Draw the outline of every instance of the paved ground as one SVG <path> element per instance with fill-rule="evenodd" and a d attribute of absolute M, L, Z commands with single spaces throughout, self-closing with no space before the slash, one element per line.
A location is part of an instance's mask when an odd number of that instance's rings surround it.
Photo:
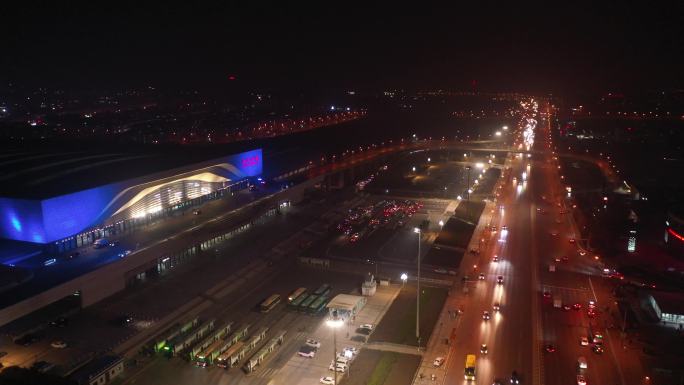
<path fill-rule="evenodd" d="M 420 357 L 415 355 L 364 349 L 360 354 L 354 365 L 350 370 L 349 375 L 344 377 L 341 383 L 343 385 L 406 385 L 410 384 L 420 361 Z"/>

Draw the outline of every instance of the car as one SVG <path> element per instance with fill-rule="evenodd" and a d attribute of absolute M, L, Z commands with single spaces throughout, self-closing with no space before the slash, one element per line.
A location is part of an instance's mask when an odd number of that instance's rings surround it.
<path fill-rule="evenodd" d="M 561 261 L 562 260 L 558 257 L 557 257 L 554 259 L 556 263 L 560 263 Z"/>
<path fill-rule="evenodd" d="M 351 235 L 349 239 L 350 242 L 353 243 L 357 242 L 359 238 L 359 233 L 355 233 Z"/>
<path fill-rule="evenodd" d="M 544 291 L 543 293 L 543 297 L 547 299 L 550 299 L 551 297 L 551 293 L 547 291 Z"/>
<path fill-rule="evenodd" d="M 318 341 L 314 339 L 307 339 L 306 341 L 306 345 L 311 346 L 309 347 L 319 348 L 321 347 L 321 343 Z"/>
<path fill-rule="evenodd" d="M 484 311 L 482 316 L 483 320 L 486 320 L 484 321 L 490 320 L 491 316 L 489 312 L 488 311 Z"/>
<path fill-rule="evenodd" d="M 567 262 L 569 260 L 567 256 L 562 256 L 561 259 L 563 262 Z"/>
<path fill-rule="evenodd" d="M 569 241 L 569 243 L 573 244 L 577 241 L 573 238 L 570 238 Z"/>
<path fill-rule="evenodd" d="M 67 346 L 66 342 L 60 340 L 56 340 L 51 343 L 51 347 L 58 349 L 62 349 L 67 347 Z"/>
<path fill-rule="evenodd" d="M 579 255 L 584 256 L 586 255 L 586 251 L 582 250 L 580 250 L 578 251 Z"/>
<path fill-rule="evenodd" d="M 552 231 L 550 234 L 553 236 L 557 236 L 559 235 L 558 231 Z"/>
<path fill-rule="evenodd" d="M 435 367 L 439 367 L 444 363 L 445 359 L 445 358 L 440 356 L 440 357 L 435 358 L 435 360 L 433 362 L 433 366 Z"/>
<path fill-rule="evenodd" d="M 506 227 L 505 225 L 501 227 L 502 232 L 503 231 L 507 231 L 508 230 L 507 225 Z"/>
<path fill-rule="evenodd" d="M 448 271 L 446 269 L 442 268 L 436 268 L 438 269 L 434 269 L 434 272 L 442 274 L 448 274 Z"/>
<path fill-rule="evenodd" d="M 116 319 L 116 323 L 120 326 L 127 326 L 133 323 L 134 319 L 133 315 L 129 314 L 125 314 L 120 316 Z"/>
<path fill-rule="evenodd" d="M 365 336 L 361 335 L 355 335 L 350 338 L 351 342 L 352 341 L 358 342 L 365 343 L 367 339 Z"/>
<path fill-rule="evenodd" d="M 68 322 L 68 319 L 64 317 L 60 317 L 52 321 L 50 321 L 49 325 L 53 327 L 63 327 L 67 326 Z"/>
<path fill-rule="evenodd" d="M 592 351 L 597 354 L 601 354 L 605 351 L 604 350 L 602 346 L 603 345 L 596 344 L 592 347 Z"/>
<path fill-rule="evenodd" d="M 347 368 L 347 365 L 335 362 L 332 362 L 329 366 L 329 370 L 334 371 L 332 370 L 339 372 L 345 372 Z"/>
<path fill-rule="evenodd" d="M 516 385 L 520 383 L 520 379 L 518 373 L 515 371 L 513 371 L 510 379 L 510 383 L 512 384 L 516 384 Z"/>
<path fill-rule="evenodd" d="M 588 346 L 589 344 L 588 338 L 583 336 L 583 337 L 580 338 L 580 345 L 583 346 Z"/>
<path fill-rule="evenodd" d="M 358 333 L 366 336 L 370 335 L 372 331 L 371 329 L 363 328 L 360 327 L 356 329 L 356 333 Z"/>
<path fill-rule="evenodd" d="M 345 354 L 346 355 L 348 351 L 352 356 L 355 356 L 360 352 L 358 348 L 354 347 L 345 347 L 343 350 L 343 354 Z"/>
<path fill-rule="evenodd" d="M 504 280 L 503 276 L 499 275 L 497 278 L 497 283 L 499 284 L 503 284 Z"/>
<path fill-rule="evenodd" d="M 546 352 L 551 353 L 555 352 L 556 350 L 555 346 L 551 344 L 546 344 L 544 348 Z"/>
<path fill-rule="evenodd" d="M 366 329 L 373 330 L 374 326 L 373 324 L 365 323 L 367 324 L 362 324 L 358 327 L 361 328 Z"/>
<path fill-rule="evenodd" d="M 55 367 L 56 366 L 52 363 L 45 361 L 36 361 L 31 367 L 32 370 L 35 370 L 41 373 L 45 373 L 51 369 Z"/>
<path fill-rule="evenodd" d="M 584 376 L 582 375 L 577 375 L 577 385 L 586 385 L 586 380 Z"/>
<path fill-rule="evenodd" d="M 492 260 L 492 262 L 498 263 L 499 261 L 499 257 L 496 255 L 495 255 Z"/>
<path fill-rule="evenodd" d="M 572 305 L 572 308 L 575 310 L 579 310 L 577 311 L 581 310 L 582 306 L 580 303 L 576 303 Z"/>
<path fill-rule="evenodd" d="M 201 210 L 197 209 L 196 209 L 194 210 L 193 211 L 193 215 L 199 215 L 201 214 Z"/>
<path fill-rule="evenodd" d="M 448 273 L 449 275 L 456 276 L 457 274 L 457 272 L 452 270 L 449 270 Z"/>
<path fill-rule="evenodd" d="M 491 385 L 503 385 L 503 381 L 499 379 L 494 379 L 493 384 Z"/>
<path fill-rule="evenodd" d="M 572 309 L 571 308 L 570 306 L 566 304 L 567 305 L 563 305 L 563 307 L 562 307 L 564 311 L 568 311 Z"/>
<path fill-rule="evenodd" d="M 483 273 L 479 273 L 478 278 L 480 280 L 484 280 L 485 278 L 485 274 Z"/>
<path fill-rule="evenodd" d="M 497 302 L 496 301 L 493 305 L 493 309 L 496 313 L 497 312 L 500 310 L 500 304 Z"/>
<path fill-rule="evenodd" d="M 596 312 L 594 310 L 590 309 L 589 309 L 587 313 L 587 316 L 590 318 L 594 318 L 596 316 Z"/>
<path fill-rule="evenodd" d="M 333 377 L 327 376 L 323 377 L 321 377 L 319 381 L 321 384 L 328 385 L 332 385 L 334 384 L 334 380 Z"/>

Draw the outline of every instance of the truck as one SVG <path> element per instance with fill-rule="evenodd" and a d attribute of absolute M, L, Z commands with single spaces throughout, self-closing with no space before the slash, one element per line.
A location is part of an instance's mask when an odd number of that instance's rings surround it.
<path fill-rule="evenodd" d="M 469 380 L 474 381 L 476 377 L 476 356 L 473 354 L 468 354 L 466 357 L 464 376 L 465 380 Z"/>
<path fill-rule="evenodd" d="M 553 304 L 554 308 L 561 308 L 562 306 L 562 301 L 560 297 L 561 296 L 555 296 L 553 300 Z"/>

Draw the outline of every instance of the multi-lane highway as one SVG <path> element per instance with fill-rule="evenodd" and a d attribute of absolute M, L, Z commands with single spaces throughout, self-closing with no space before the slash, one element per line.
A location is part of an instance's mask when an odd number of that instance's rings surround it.
<path fill-rule="evenodd" d="M 605 335 L 605 326 L 610 322 L 603 317 L 607 304 L 599 302 L 594 316 L 587 312 L 589 300 L 607 300 L 608 294 L 597 294 L 588 274 L 597 274 L 599 270 L 592 255 L 581 255 L 570 215 L 566 214 L 559 177 L 550 140 L 548 120 L 541 120 L 538 126 L 532 156 L 511 154 L 506 164 L 510 169 L 504 175 L 493 222 L 499 226 L 481 255 L 467 255 L 460 270 L 469 277 L 465 285 L 469 287 L 467 295 L 459 290 L 459 302 L 464 311 L 457 325 L 456 337 L 448 356 L 445 384 L 466 384 L 464 373 L 466 354 L 477 355 L 476 384 L 491 384 L 497 381 L 508 383 L 514 370 L 519 374 L 521 383 L 532 384 L 577 384 L 577 374 L 583 375 L 588 384 L 618 384 L 633 383 L 626 379 L 610 338 L 604 337 L 603 354 L 594 353 L 592 344 L 580 346 L 580 337 L 588 337 L 591 343 L 592 332 Z M 580 310 L 553 307 L 554 296 L 569 305 L 580 304 Z M 587 369 L 578 368 L 579 356 L 587 360 Z M 487 355 L 480 352 L 481 344 L 487 344 Z M 486 310 L 492 315 L 490 321 L 482 318 Z M 500 312 L 493 310 L 494 303 L 500 303 Z M 546 352 L 545 345 L 553 345 L 553 352 Z M 503 284 L 497 284 L 497 276 L 503 277 Z M 478 279 L 479 273 L 484 273 L 484 280 Z M 549 265 L 554 265 L 556 271 L 550 271 Z M 495 254 L 500 261 L 493 262 Z M 601 278 L 593 275 L 594 281 Z"/>

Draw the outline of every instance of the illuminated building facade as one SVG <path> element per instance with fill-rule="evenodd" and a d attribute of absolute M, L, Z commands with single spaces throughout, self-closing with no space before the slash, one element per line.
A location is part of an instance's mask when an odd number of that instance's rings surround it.
<path fill-rule="evenodd" d="M 96 239 L 131 230 L 160 216 L 166 215 L 173 211 L 202 203 L 248 187 L 250 178 L 262 174 L 262 149 L 251 151 L 175 168 L 97 187 L 42 199 L 0 198 L 0 238 L 54 245 L 56 251 L 63 251 L 91 243 Z"/>

